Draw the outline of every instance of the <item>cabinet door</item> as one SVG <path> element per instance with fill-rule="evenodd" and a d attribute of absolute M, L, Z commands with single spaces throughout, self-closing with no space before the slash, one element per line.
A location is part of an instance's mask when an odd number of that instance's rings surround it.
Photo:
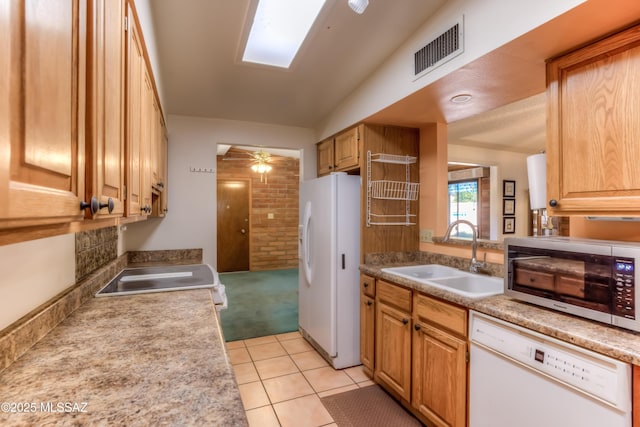
<path fill-rule="evenodd" d="M 375 350 L 375 301 L 363 293 L 361 293 L 360 298 L 360 359 L 364 367 L 365 372 L 371 376 L 373 375 Z"/>
<path fill-rule="evenodd" d="M 141 185 L 142 207 L 145 214 L 151 213 L 152 197 L 152 169 L 155 163 L 155 144 L 153 140 L 155 127 L 154 120 L 154 92 L 151 77 L 145 62 L 143 73 L 142 102 L 141 144 L 140 148 L 141 164 Z"/>
<path fill-rule="evenodd" d="M 621 215 L 640 212 L 640 165 L 637 161 L 640 156 L 640 123 L 637 119 L 637 103 L 640 96 L 640 80 L 636 77 L 640 71 L 640 27 L 635 27 L 552 61 L 547 66 L 548 99 L 547 174 L 547 190 L 551 214 L 574 214 Z"/>
<path fill-rule="evenodd" d="M 430 325 L 416 322 L 414 329 L 413 338 L 413 370 L 412 405 L 436 426 L 448 427 L 465 426 L 466 420 L 467 370 L 467 345 L 465 341 Z"/>
<path fill-rule="evenodd" d="M 0 113 L 2 139 L 0 146 L 0 193 L 3 197 L 0 209 L 0 228 L 64 222 L 83 219 L 80 203 L 84 196 L 84 131 L 86 51 L 86 2 L 82 0 L 46 0 L 36 1 L 14 0 L 2 2 L 0 9 L 0 21 L 2 25 L 2 45 L 0 65 L 3 76 Z"/>
<path fill-rule="evenodd" d="M 376 305 L 376 332 L 375 341 L 376 345 L 375 360 L 375 380 L 382 382 L 402 399 L 410 402 L 411 384 L 411 319 L 410 315 L 378 301 Z"/>
<path fill-rule="evenodd" d="M 158 103 L 153 96 L 152 103 L 152 107 L 150 147 L 150 161 L 151 185 L 153 189 L 158 189 L 158 184 L 161 180 L 160 161 L 161 130 L 160 129 L 160 111 Z"/>
<path fill-rule="evenodd" d="M 127 161 L 126 178 L 126 216 L 130 217 L 141 215 L 144 204 L 142 192 L 142 160 L 141 156 L 142 120 L 144 72 L 145 64 L 140 33 L 132 13 L 130 4 L 128 7 L 127 58 L 127 111 L 128 117 L 126 135 L 126 157 Z"/>
<path fill-rule="evenodd" d="M 167 143 L 165 130 L 161 112 L 157 100 L 154 100 L 154 132 L 152 140 L 153 162 L 153 166 L 151 171 L 153 192 L 152 197 L 152 209 L 151 216 L 164 217 L 166 212 L 166 197 L 167 195 L 165 186 L 166 180 Z"/>
<path fill-rule="evenodd" d="M 160 115 L 161 126 L 160 127 L 160 137 L 161 141 L 159 153 L 159 159 L 161 175 L 159 184 L 161 190 L 159 208 L 159 216 L 164 216 L 167 212 L 168 190 L 168 141 L 166 129 L 164 122 L 162 119 L 162 115 Z"/>
<path fill-rule="evenodd" d="M 333 137 L 317 144 L 317 172 L 318 176 L 320 176 L 328 174 L 334 170 L 334 144 Z"/>
<path fill-rule="evenodd" d="M 355 127 L 336 136 L 334 140 L 334 163 L 336 171 L 343 171 L 359 168 L 359 136 L 360 134 L 359 127 Z"/>
<path fill-rule="evenodd" d="M 99 211 L 98 216 L 122 216 L 124 212 L 124 172 L 125 150 L 124 125 L 124 65 L 124 0 L 94 0 L 91 21 L 93 25 L 90 32 L 91 55 L 89 59 L 91 66 L 88 85 L 89 89 L 87 106 L 89 146 L 91 147 L 87 154 L 87 183 L 86 198 L 97 197 L 101 205 L 108 206 L 110 201 L 114 205 L 111 214 L 104 208 Z"/>

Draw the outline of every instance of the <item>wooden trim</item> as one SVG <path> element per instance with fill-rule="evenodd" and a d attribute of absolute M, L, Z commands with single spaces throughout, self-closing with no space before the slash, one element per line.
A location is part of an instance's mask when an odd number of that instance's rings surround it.
<path fill-rule="evenodd" d="M 0 230 L 0 246 L 12 244 L 56 236 L 73 233 L 127 224 L 146 220 L 147 216 L 138 216 L 136 217 L 118 217 L 80 221 L 38 226 L 31 226 L 22 228 L 12 229 Z"/>

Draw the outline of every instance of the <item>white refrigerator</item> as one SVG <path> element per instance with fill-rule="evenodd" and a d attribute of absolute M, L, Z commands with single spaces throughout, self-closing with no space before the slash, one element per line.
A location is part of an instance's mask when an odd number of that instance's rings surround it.
<path fill-rule="evenodd" d="M 360 196 L 361 178 L 343 173 L 335 173 L 319 178 L 302 182 L 300 186 L 299 224 L 299 327 L 302 334 L 336 369 L 359 365 L 359 274 L 360 252 Z"/>

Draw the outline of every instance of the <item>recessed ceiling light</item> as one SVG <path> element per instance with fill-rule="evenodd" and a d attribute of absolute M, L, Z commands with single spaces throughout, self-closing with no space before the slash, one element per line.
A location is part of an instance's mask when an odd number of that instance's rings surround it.
<path fill-rule="evenodd" d="M 243 57 L 243 61 L 288 68 L 303 42 L 316 19 L 326 0 L 259 0 Z"/>
<path fill-rule="evenodd" d="M 463 104 L 468 102 L 472 99 L 472 95 L 468 94 L 458 94 L 449 99 L 451 100 L 450 101 L 457 104 Z"/>

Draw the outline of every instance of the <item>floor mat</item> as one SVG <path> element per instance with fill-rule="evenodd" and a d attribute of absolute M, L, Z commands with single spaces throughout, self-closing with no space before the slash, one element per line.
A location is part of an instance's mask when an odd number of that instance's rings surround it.
<path fill-rule="evenodd" d="M 221 273 L 220 280 L 225 286 L 229 304 L 228 309 L 221 311 L 221 324 L 226 342 L 289 332 L 298 330 L 298 269 L 279 270 L 251 272 Z"/>
<path fill-rule="evenodd" d="M 377 385 L 374 385 L 321 398 L 321 402 L 332 416 L 338 427 L 373 427 L 377 426 L 384 427 L 390 426 L 397 427 L 418 427 L 423 425 Z"/>

